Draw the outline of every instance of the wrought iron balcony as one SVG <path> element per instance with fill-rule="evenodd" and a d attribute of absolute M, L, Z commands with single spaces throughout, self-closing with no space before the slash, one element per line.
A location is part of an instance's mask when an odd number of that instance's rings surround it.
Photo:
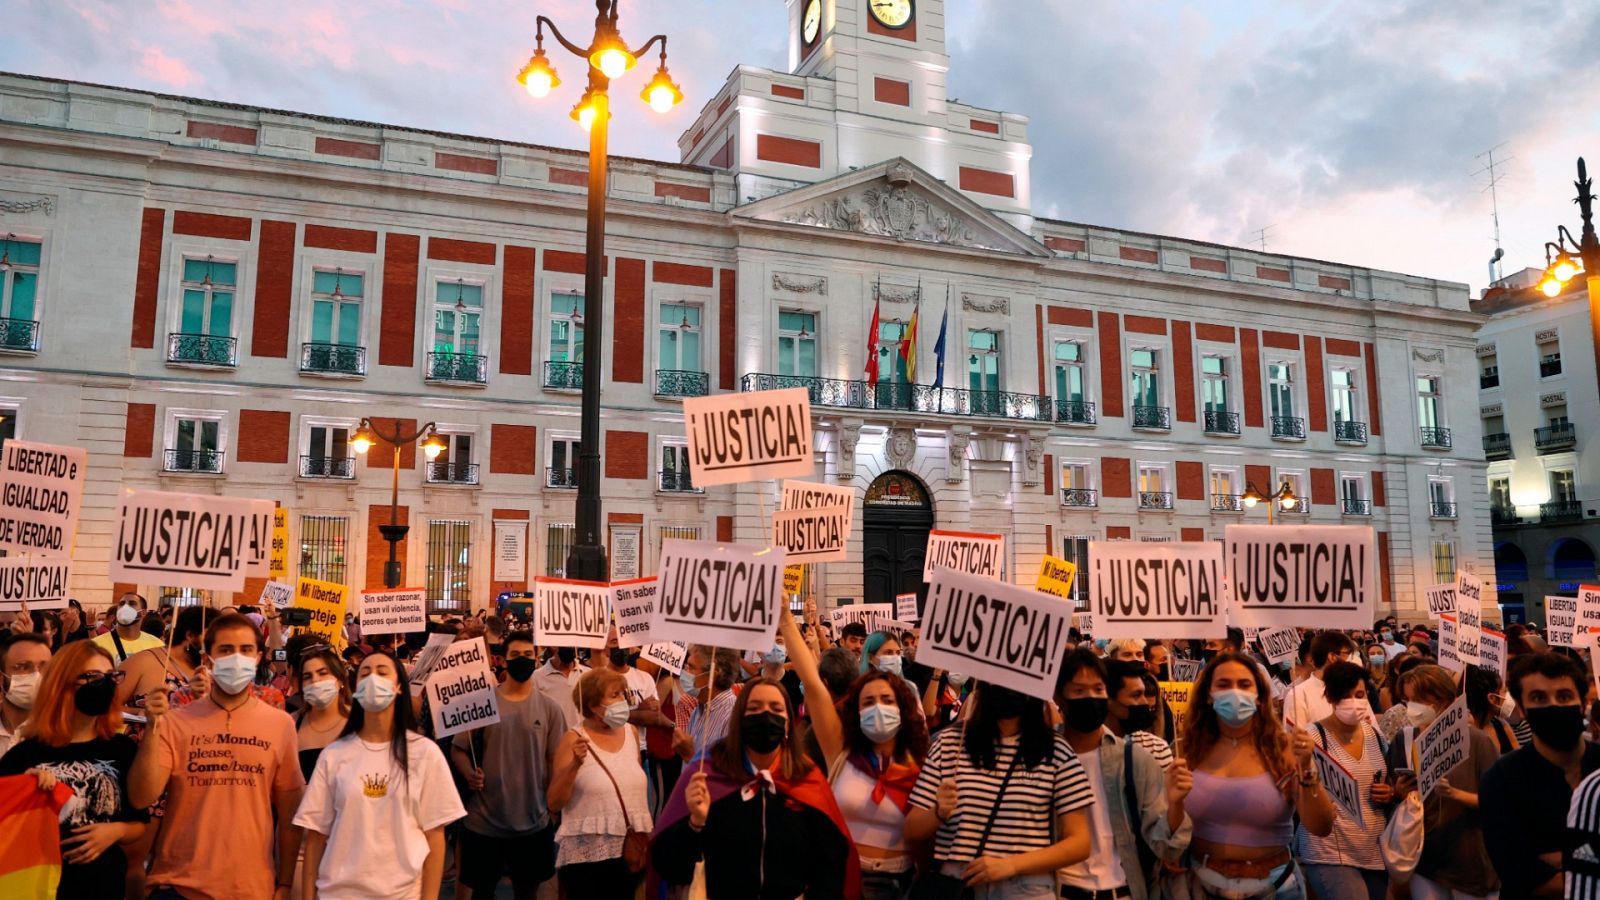
<path fill-rule="evenodd" d="M 1055 403 L 1055 421 L 1059 423 L 1079 425 L 1093 425 L 1097 423 L 1095 403 L 1084 401 L 1062 400 L 1057 399 Z"/>
<path fill-rule="evenodd" d="M 442 460 L 427 461 L 426 478 L 427 483 L 444 484 L 477 485 L 479 477 L 479 466 L 476 464 Z"/>
<path fill-rule="evenodd" d="M 1241 433 L 1240 413 L 1223 410 L 1204 410 L 1204 431 L 1208 434 L 1237 435 Z"/>
<path fill-rule="evenodd" d="M 546 487 L 562 489 L 576 489 L 578 485 L 577 477 L 575 468 L 547 467 Z"/>
<path fill-rule="evenodd" d="M 1133 416 L 1132 427 L 1138 429 L 1158 430 L 1167 431 L 1171 429 L 1170 418 L 1170 408 L 1163 406 L 1146 406 L 1134 405 L 1132 409 Z"/>
<path fill-rule="evenodd" d="M 1499 377 L 1497 372 L 1490 373 L 1486 372 L 1480 374 L 1480 390 L 1485 390 L 1498 387 L 1500 383 Z"/>
<path fill-rule="evenodd" d="M 1559 355 L 1554 356 L 1541 359 L 1540 366 L 1540 374 L 1541 378 L 1546 378 L 1562 374 L 1563 369 L 1562 361 Z"/>
<path fill-rule="evenodd" d="M 1169 492 L 1154 492 L 1140 491 L 1138 495 L 1139 509 L 1171 510 L 1173 506 L 1173 494 Z"/>
<path fill-rule="evenodd" d="M 672 470 L 660 470 L 659 477 L 659 488 L 662 493 L 703 493 L 703 489 L 695 487 L 692 482 L 692 477 L 690 471 Z"/>
<path fill-rule="evenodd" d="M 1078 508 L 1094 508 L 1098 506 L 1098 492 L 1092 489 L 1072 488 L 1065 488 L 1061 490 L 1062 506 Z"/>
<path fill-rule="evenodd" d="M 698 397 L 707 396 L 709 387 L 709 378 L 707 373 L 694 371 L 676 370 L 656 370 L 655 396 L 680 398 L 685 397 Z M 578 387 L 582 386 L 581 369 L 577 377 Z"/>
<path fill-rule="evenodd" d="M 547 361 L 544 365 L 543 387 L 547 389 L 567 391 L 581 391 L 583 387 L 583 363 L 579 361 Z"/>
<path fill-rule="evenodd" d="M 1241 495 L 1223 493 L 1225 494 L 1212 494 L 1211 499 L 1211 510 L 1219 512 L 1240 512 L 1243 508 Z"/>
<path fill-rule="evenodd" d="M 178 472 L 202 474 L 221 474 L 223 464 L 223 452 L 216 450 L 203 450 L 166 449 L 165 453 L 164 466 L 166 472 Z"/>
<path fill-rule="evenodd" d="M 1520 518 L 1516 510 L 1515 506 L 1495 504 L 1490 509 L 1491 522 L 1492 526 L 1503 526 L 1519 524 Z"/>
<path fill-rule="evenodd" d="M 328 343 L 307 342 L 303 344 L 300 369 L 304 373 L 361 376 L 366 374 L 366 348 L 359 346 Z"/>
<path fill-rule="evenodd" d="M 230 336 L 174 333 L 168 335 L 167 362 L 175 364 L 227 368 L 237 367 L 237 339 Z"/>
<path fill-rule="evenodd" d="M 1437 519 L 1455 519 L 1457 516 L 1457 504 L 1452 501 L 1430 500 L 1430 517 Z"/>
<path fill-rule="evenodd" d="M 1576 500 L 1563 500 L 1541 503 L 1540 508 L 1540 523 L 1550 523 L 1582 520 L 1583 511 L 1581 502 Z"/>
<path fill-rule="evenodd" d="M 1536 449 L 1540 454 L 1572 449 L 1576 442 L 1575 427 L 1571 422 L 1536 428 Z"/>
<path fill-rule="evenodd" d="M 1344 515 L 1353 516 L 1370 516 L 1372 512 L 1372 502 L 1366 499 L 1342 498 L 1341 503 L 1341 510 Z"/>
<path fill-rule="evenodd" d="M 1306 436 L 1304 419 L 1300 417 L 1286 416 L 1272 416 L 1271 421 L 1271 437 L 1282 439 L 1304 440 Z"/>
<path fill-rule="evenodd" d="M 454 384 L 483 385 L 487 383 L 488 357 L 479 354 L 430 351 L 428 356 L 427 381 Z"/>
<path fill-rule="evenodd" d="M 1353 421 L 1336 421 L 1334 425 L 1335 441 L 1339 443 L 1356 444 L 1365 445 L 1368 441 L 1368 431 L 1366 423 Z"/>
<path fill-rule="evenodd" d="M 1420 431 L 1421 446 L 1426 449 L 1451 449 L 1452 442 L 1450 429 L 1439 427 L 1422 427 Z"/>
<path fill-rule="evenodd" d="M 866 382 L 805 376 L 791 376 L 752 372 L 741 379 L 741 391 L 758 391 L 791 388 L 805 388 L 813 406 L 869 410 L 901 411 L 921 414 L 980 417 L 1047 422 L 1052 421 L 1054 410 L 1049 398 L 1035 395 L 1001 391 L 975 391 L 951 388 L 935 388 L 929 385 L 904 385 L 887 382 L 872 384 Z"/>
<path fill-rule="evenodd" d="M 1511 436 L 1507 433 L 1487 433 L 1483 435 L 1483 447 L 1486 458 L 1492 460 L 1510 458 L 1513 454 Z"/>
<path fill-rule="evenodd" d="M 300 473 L 301 478 L 352 479 L 355 473 L 355 459 L 352 457 L 306 456 L 301 456 Z"/>
<path fill-rule="evenodd" d="M 39 335 L 40 323 L 32 319 L 0 318 L 0 350 L 16 352 L 37 352 L 39 348 Z"/>

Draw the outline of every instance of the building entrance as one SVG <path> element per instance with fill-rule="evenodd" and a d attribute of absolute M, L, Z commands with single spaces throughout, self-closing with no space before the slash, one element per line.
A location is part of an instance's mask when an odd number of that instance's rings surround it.
<path fill-rule="evenodd" d="M 934 515 L 929 494 L 924 484 L 914 476 L 904 471 L 891 471 L 880 476 L 868 487 L 864 501 L 864 562 L 863 601 L 869 603 L 892 603 L 897 593 L 923 592 L 922 576 L 929 533 L 934 524 Z"/>

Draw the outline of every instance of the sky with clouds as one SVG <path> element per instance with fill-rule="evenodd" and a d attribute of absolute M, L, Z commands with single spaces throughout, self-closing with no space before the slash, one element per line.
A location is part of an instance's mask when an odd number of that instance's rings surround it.
<path fill-rule="evenodd" d="M 1481 292 L 1494 242 L 1482 151 L 1510 157 L 1498 189 L 1507 272 L 1543 263 L 1542 246 L 1561 222 L 1574 229 L 1574 159 L 1586 152 L 1600 171 L 1600 4 L 1587 0 L 1194 0 L 948 0 L 951 95 L 971 104 L 1029 115 L 1036 213 L 1041 216 L 1253 247 L 1264 227 L 1268 250 L 1467 282 Z M 584 144 L 566 114 L 579 78 L 571 61 L 558 94 L 537 104 L 512 79 L 531 51 L 534 15 L 542 12 L 586 38 L 595 6 L 582 0 L 9 0 L 0 69 L 392 124 L 572 147 Z M 624 0 L 623 31 L 634 42 L 656 32 L 670 33 L 671 65 L 690 102 L 664 118 L 641 106 L 619 109 L 611 145 L 614 153 L 676 161 L 676 138 L 737 64 L 786 68 L 787 15 L 783 0 Z"/>

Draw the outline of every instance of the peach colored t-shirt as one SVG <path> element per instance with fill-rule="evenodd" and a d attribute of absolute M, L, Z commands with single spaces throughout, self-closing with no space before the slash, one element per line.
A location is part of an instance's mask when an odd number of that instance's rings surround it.
<path fill-rule="evenodd" d="M 271 900 L 276 886 L 275 830 L 272 799 L 275 791 L 299 790 L 305 783 L 297 761 L 297 735 L 291 716 L 255 698 L 229 715 L 206 697 L 169 713 L 159 733 L 161 751 L 170 770 L 164 812 L 147 881 L 149 887 L 170 886 L 191 900 Z"/>

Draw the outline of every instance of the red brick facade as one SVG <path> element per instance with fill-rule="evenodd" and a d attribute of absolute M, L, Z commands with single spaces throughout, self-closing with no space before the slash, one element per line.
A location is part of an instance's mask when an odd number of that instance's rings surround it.
<path fill-rule="evenodd" d="M 289 462 L 291 414 L 287 411 L 275 411 L 243 409 L 239 412 L 238 429 L 235 441 L 238 462 L 281 464 Z"/>

